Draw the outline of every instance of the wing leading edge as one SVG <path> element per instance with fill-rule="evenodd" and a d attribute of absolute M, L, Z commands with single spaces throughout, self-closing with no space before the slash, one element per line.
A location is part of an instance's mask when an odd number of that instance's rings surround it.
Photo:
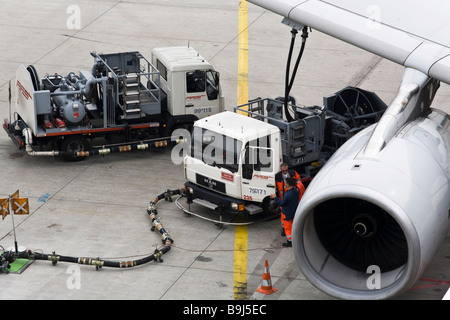
<path fill-rule="evenodd" d="M 247 0 L 252 3 L 281 15 L 294 23 L 304 25 L 356 46 L 404 66 L 418 70 L 435 79 L 450 84 L 450 28 L 450 21 L 446 15 L 450 10 L 450 2 L 443 0 L 432 0 L 428 1 L 414 0 L 361 0 L 357 1 L 351 0 Z"/>

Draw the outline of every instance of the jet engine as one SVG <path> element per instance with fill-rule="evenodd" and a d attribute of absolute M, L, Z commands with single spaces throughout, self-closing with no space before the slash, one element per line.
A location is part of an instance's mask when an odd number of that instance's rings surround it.
<path fill-rule="evenodd" d="M 428 117 L 420 117 L 408 123 L 374 156 L 365 156 L 364 149 L 376 125 L 367 128 L 345 143 L 332 157 L 312 181 L 301 201 L 293 225 L 293 245 L 296 258 L 305 277 L 316 287 L 329 295 L 343 299 L 385 299 L 401 293 L 410 288 L 419 278 L 433 257 L 446 235 L 449 226 L 450 212 L 449 156 L 450 148 L 450 117 L 441 111 L 432 109 Z"/>

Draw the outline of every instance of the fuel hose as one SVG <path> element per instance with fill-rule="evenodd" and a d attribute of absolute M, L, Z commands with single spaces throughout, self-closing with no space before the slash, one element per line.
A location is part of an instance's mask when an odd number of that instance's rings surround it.
<path fill-rule="evenodd" d="M 162 193 L 150 201 L 147 212 L 152 223 L 152 231 L 158 230 L 162 238 L 163 247 L 154 251 L 153 253 L 145 257 L 139 259 L 126 261 L 117 261 L 103 260 L 99 258 L 77 257 L 59 255 L 54 252 L 50 254 L 39 253 L 30 251 L 19 254 L 18 258 L 25 258 L 39 260 L 51 261 L 54 266 L 58 262 L 64 262 L 95 266 L 98 271 L 101 267 L 122 268 L 128 268 L 142 265 L 152 261 L 156 261 L 163 262 L 162 256 L 170 250 L 174 241 L 157 217 L 156 203 L 161 199 L 170 200 L 172 195 L 180 194 L 182 190 L 167 190 L 166 192 Z"/>

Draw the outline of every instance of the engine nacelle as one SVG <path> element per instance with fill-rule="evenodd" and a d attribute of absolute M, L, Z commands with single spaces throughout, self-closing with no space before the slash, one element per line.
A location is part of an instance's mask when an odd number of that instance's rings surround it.
<path fill-rule="evenodd" d="M 405 125 L 376 156 L 366 157 L 363 152 L 375 125 L 364 130 L 351 139 L 338 150 L 312 181 L 301 201 L 293 225 L 293 246 L 296 258 L 304 275 L 315 287 L 332 296 L 343 299 L 386 299 L 406 291 L 417 281 L 433 257 L 446 235 L 449 226 L 450 212 L 450 156 L 450 116 L 434 109 L 430 116 L 419 118 Z"/>

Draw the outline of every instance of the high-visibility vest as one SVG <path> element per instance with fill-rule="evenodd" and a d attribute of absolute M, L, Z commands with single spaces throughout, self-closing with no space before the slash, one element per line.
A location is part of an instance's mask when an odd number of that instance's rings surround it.
<path fill-rule="evenodd" d="M 283 177 L 281 171 L 275 175 L 275 179 L 277 194 L 280 200 L 282 199 L 284 194 L 286 191 L 286 189 Z M 300 180 L 300 175 L 294 170 L 289 168 L 288 172 L 290 177 L 297 180 L 297 188 L 299 192 L 299 198 L 300 200 L 305 191 L 305 188 L 303 184 Z"/>

